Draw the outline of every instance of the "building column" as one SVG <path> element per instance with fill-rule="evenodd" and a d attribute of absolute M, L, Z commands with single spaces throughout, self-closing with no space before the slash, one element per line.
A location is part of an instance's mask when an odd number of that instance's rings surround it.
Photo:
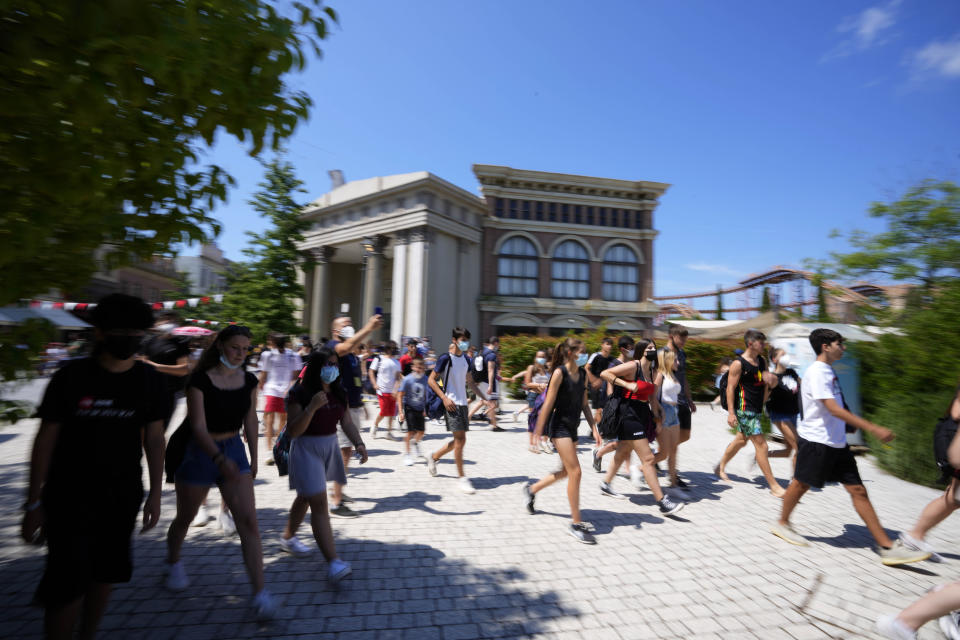
<path fill-rule="evenodd" d="M 426 256 L 427 230 L 426 226 L 408 231 L 407 260 L 407 280 L 405 290 L 406 300 L 404 306 L 405 312 L 404 327 L 407 334 L 412 336 L 423 337 L 425 332 L 424 315 L 425 293 L 427 272 Z M 431 340 L 436 344 L 438 336 L 431 336 Z"/>
<path fill-rule="evenodd" d="M 311 251 L 314 262 L 313 276 L 311 285 L 310 330 L 311 339 L 315 342 L 319 340 L 329 328 L 332 318 L 330 309 L 331 301 L 330 274 L 330 262 L 335 254 L 335 250 L 331 247 L 321 247 Z"/>
<path fill-rule="evenodd" d="M 313 264 L 312 257 L 307 253 L 297 265 L 296 269 L 297 277 L 297 281 L 303 288 L 303 297 L 299 304 L 300 320 L 300 325 L 308 330 L 311 325 L 310 316 L 311 318 L 313 286 Z"/>
<path fill-rule="evenodd" d="M 392 284 L 391 319 L 390 338 L 399 344 L 405 332 L 405 314 L 407 270 L 407 252 L 408 236 L 406 231 L 402 231 L 393 236 L 393 261 Z M 399 346 L 403 350 L 403 345 Z"/>
<path fill-rule="evenodd" d="M 362 325 L 373 315 L 376 307 L 383 307 L 382 277 L 383 261 L 383 253 L 388 239 L 384 236 L 376 236 L 367 238 L 362 241 L 366 259 L 366 266 L 364 274 L 362 312 L 358 322 Z"/>

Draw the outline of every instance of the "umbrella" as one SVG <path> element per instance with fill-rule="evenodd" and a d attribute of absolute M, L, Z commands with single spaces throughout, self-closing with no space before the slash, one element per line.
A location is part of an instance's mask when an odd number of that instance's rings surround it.
<path fill-rule="evenodd" d="M 212 330 L 195 326 L 183 326 L 181 327 L 176 327 L 171 331 L 172 335 L 187 336 L 205 336 L 214 333 Z"/>

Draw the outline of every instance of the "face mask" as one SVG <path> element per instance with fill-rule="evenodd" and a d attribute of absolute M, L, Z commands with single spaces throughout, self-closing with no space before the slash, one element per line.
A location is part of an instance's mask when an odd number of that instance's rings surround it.
<path fill-rule="evenodd" d="M 789 357 L 785 354 L 783 355 L 782 355 L 778 361 L 778 364 L 783 366 L 785 368 L 789 368 L 791 365 Z"/>
<path fill-rule="evenodd" d="M 588 359 L 588 355 L 585 353 L 580 353 L 577 357 L 576 363 L 578 367 L 582 367 L 587 364 Z"/>
<path fill-rule="evenodd" d="M 170 323 L 166 323 L 157 326 L 156 329 L 162 333 L 167 333 L 173 330 L 177 325 Z"/>
<path fill-rule="evenodd" d="M 645 351 L 644 356 L 648 361 L 652 362 L 656 362 L 657 360 L 657 355 L 656 351 Z"/>
<path fill-rule="evenodd" d="M 535 359 L 536 363 L 541 366 L 546 364 L 546 358 L 541 358 L 539 357 Z"/>
<path fill-rule="evenodd" d="M 141 336 L 130 336 L 106 335 L 103 344 L 104 350 L 113 357 L 119 360 L 126 360 L 136 354 L 139 348 L 142 338 Z"/>
<path fill-rule="evenodd" d="M 338 378 L 339 374 L 339 368 L 336 366 L 328 365 L 322 367 L 321 372 L 321 378 L 323 382 L 329 384 Z"/>
<path fill-rule="evenodd" d="M 354 336 L 355 332 L 354 328 L 350 325 L 346 325 L 340 329 L 339 334 L 340 337 L 345 340 L 348 340 Z"/>
<path fill-rule="evenodd" d="M 466 351 L 468 350 L 470 346 L 470 342 L 468 341 L 458 341 L 457 345 L 460 351 Z"/>
<path fill-rule="evenodd" d="M 234 370 L 240 367 L 244 363 L 233 364 L 227 360 L 222 353 L 220 356 L 220 361 L 223 365 L 229 369 Z"/>

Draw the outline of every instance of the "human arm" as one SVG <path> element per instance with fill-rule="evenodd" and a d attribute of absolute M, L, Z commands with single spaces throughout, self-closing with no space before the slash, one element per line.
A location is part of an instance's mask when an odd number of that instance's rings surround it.
<path fill-rule="evenodd" d="M 364 464 L 368 459 L 368 453 L 360 435 L 358 426 L 353 422 L 351 413 L 348 409 L 344 413 L 341 419 L 341 425 L 345 434 L 350 441 L 354 448 L 360 455 L 360 464 Z"/>
<path fill-rule="evenodd" d="M 157 372 L 169 375 L 181 377 L 189 374 L 191 370 L 190 360 L 188 355 L 183 355 L 177 359 L 176 364 L 168 365 L 156 363 L 148 359 L 144 359 L 144 362 L 152 366 Z"/>
<path fill-rule="evenodd" d="M 960 469 L 960 431 L 953 438 L 947 450 L 947 458 L 950 465 L 956 469 Z"/>
<path fill-rule="evenodd" d="M 551 416 L 562 381 L 563 375 L 559 367 L 552 373 L 547 389 L 546 396 L 539 413 L 534 433 L 534 441 L 537 441 L 543 434 L 549 416 Z"/>
<path fill-rule="evenodd" d="M 366 341 L 366 338 L 375 330 L 382 325 L 382 315 L 376 314 L 369 319 L 365 325 L 350 338 L 339 343 L 335 348 L 337 355 L 341 357 L 351 352 L 360 344 Z"/>
<path fill-rule="evenodd" d="M 727 375 L 728 376 L 726 390 L 728 413 L 727 423 L 732 428 L 737 428 L 739 423 L 736 417 L 734 399 L 734 391 L 739 383 L 742 372 L 742 365 L 739 360 L 735 360 L 730 366 Z"/>
<path fill-rule="evenodd" d="M 257 389 L 254 385 L 251 389 L 250 405 L 244 420 L 244 430 L 249 452 L 249 462 L 251 469 L 252 478 L 256 479 L 258 468 L 258 441 L 259 421 L 256 414 L 257 396 Z"/>
<path fill-rule="evenodd" d="M 467 384 L 475 395 L 485 401 L 489 401 L 489 397 L 482 393 L 477 386 L 473 379 L 472 375 L 467 375 L 466 380 Z"/>
<path fill-rule="evenodd" d="M 225 480 L 233 480 L 239 472 L 235 462 L 223 456 L 207 429 L 205 415 L 203 391 L 196 387 L 188 387 L 186 392 L 188 417 L 191 429 L 191 435 L 194 442 L 202 451 L 212 459 L 223 475 Z"/>
<path fill-rule="evenodd" d="M 600 374 L 601 379 L 611 384 L 612 387 L 621 386 L 631 391 L 636 390 L 636 381 L 627 379 L 627 375 L 634 376 L 636 369 L 636 361 L 629 361 L 607 369 Z"/>
<path fill-rule="evenodd" d="M 42 490 L 47 478 L 50 464 L 61 427 L 60 423 L 47 420 L 42 420 L 34 440 L 33 448 L 31 454 L 28 491 L 26 501 L 27 509 L 24 514 L 21 533 L 22 538 L 29 543 L 35 542 L 38 530 L 42 525 L 45 518 L 41 502 Z"/>
<path fill-rule="evenodd" d="M 824 399 L 818 399 L 830 413 L 830 414 L 852 426 L 861 429 L 870 433 L 879 440 L 884 443 L 888 443 L 894 439 L 895 435 L 891 430 L 871 422 L 851 412 L 845 408 L 833 398 L 826 398 Z"/>
<path fill-rule="evenodd" d="M 165 449 L 164 424 L 162 420 L 155 420 L 147 424 L 144 430 L 143 441 L 143 446 L 147 462 L 150 487 L 143 509 L 143 526 L 141 533 L 152 529 L 159 521 L 162 491 L 163 464 Z"/>
<path fill-rule="evenodd" d="M 583 395 L 582 413 L 591 429 L 597 447 L 599 448 L 602 444 L 602 439 L 600 436 L 599 431 L 589 404 L 589 396 L 586 388 Z"/>
<path fill-rule="evenodd" d="M 380 362 L 379 358 L 375 358 L 367 369 L 368 369 L 367 374 L 372 387 L 373 387 L 376 392 L 377 386 L 377 371 L 379 367 Z"/>

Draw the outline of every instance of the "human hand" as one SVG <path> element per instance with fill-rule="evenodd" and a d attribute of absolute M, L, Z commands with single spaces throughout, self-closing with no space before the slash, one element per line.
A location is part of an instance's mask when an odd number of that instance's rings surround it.
<path fill-rule="evenodd" d="M 874 425 L 876 426 L 872 433 L 879 440 L 883 443 L 888 443 L 895 439 L 895 435 L 890 429 L 883 427 Z"/>
<path fill-rule="evenodd" d="M 161 503 L 161 493 L 158 491 L 151 491 L 148 495 L 143 508 L 143 527 L 140 532 L 141 534 L 151 529 L 156 526 L 159 520 Z"/>
<path fill-rule="evenodd" d="M 356 450 L 360 457 L 360 464 L 365 464 L 368 460 L 368 453 L 366 447 L 364 443 L 360 443 L 360 444 L 356 446 Z"/>
<path fill-rule="evenodd" d="M 689 410 L 690 408 L 691 413 L 696 413 L 697 409 L 697 405 L 693 402 L 689 402 L 688 404 Z"/>
<path fill-rule="evenodd" d="M 452 413 L 456 410 L 457 406 L 453 400 L 448 397 L 444 396 L 443 401 L 444 406 L 447 411 Z"/>
<path fill-rule="evenodd" d="M 25 512 L 22 524 L 21 533 L 23 540 L 29 544 L 41 544 L 43 536 L 41 531 L 45 521 L 45 515 L 44 508 L 41 506 L 33 510 Z"/>
<path fill-rule="evenodd" d="M 320 408 L 328 404 L 329 400 L 325 391 L 320 390 L 311 399 L 310 404 L 312 409 L 315 410 Z"/>
<path fill-rule="evenodd" d="M 728 413 L 727 423 L 730 427 L 735 429 L 738 428 L 739 422 L 734 412 Z"/>
<path fill-rule="evenodd" d="M 367 327 L 371 330 L 381 327 L 383 323 L 383 319 L 381 314 L 376 314 L 371 316 L 367 323 Z"/>

